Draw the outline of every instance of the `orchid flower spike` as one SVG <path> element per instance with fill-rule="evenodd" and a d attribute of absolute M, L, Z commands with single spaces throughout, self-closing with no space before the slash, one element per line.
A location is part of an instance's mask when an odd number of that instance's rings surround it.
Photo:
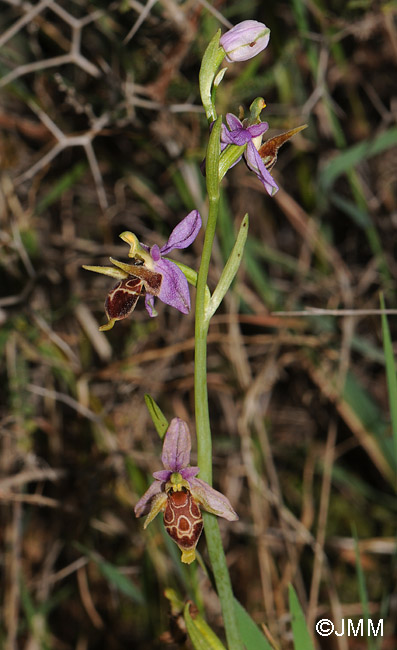
<path fill-rule="evenodd" d="M 195 560 L 195 549 L 203 528 L 203 520 L 201 515 L 200 506 L 211 513 L 234 522 L 238 517 L 227 498 L 202 480 L 196 477 L 199 472 L 199 467 L 190 466 L 191 437 L 187 424 L 179 418 L 173 418 L 164 437 L 162 456 L 163 469 L 152 474 L 155 480 L 135 506 L 134 512 L 138 518 L 146 514 L 145 529 L 161 510 L 164 514 L 164 522 L 167 532 L 176 543 L 182 552 L 181 562 L 189 564 Z"/>
<path fill-rule="evenodd" d="M 140 295 L 145 295 L 145 306 L 151 318 L 157 315 L 154 305 L 154 297 L 186 314 L 190 311 L 190 297 L 187 279 L 183 273 L 175 263 L 165 257 L 172 249 L 183 249 L 189 246 L 195 239 L 201 227 L 201 218 L 198 210 L 193 210 L 175 227 L 165 245 L 160 248 L 155 244 L 151 248 L 139 242 L 135 234 L 125 231 L 119 237 L 131 247 L 128 256 L 132 259 L 130 265 L 111 258 L 113 267 L 91 266 L 83 265 L 84 269 L 110 276 L 119 279 L 118 283 L 113 287 L 106 298 L 105 307 L 108 323 L 100 327 L 100 331 L 112 329 L 116 321 L 126 318 L 134 309 Z"/>
<path fill-rule="evenodd" d="M 270 30 L 264 24 L 254 20 L 246 20 L 236 25 L 220 37 L 219 43 L 225 52 L 227 61 L 232 62 L 249 60 L 258 54 L 266 48 L 268 44 L 270 36 Z"/>

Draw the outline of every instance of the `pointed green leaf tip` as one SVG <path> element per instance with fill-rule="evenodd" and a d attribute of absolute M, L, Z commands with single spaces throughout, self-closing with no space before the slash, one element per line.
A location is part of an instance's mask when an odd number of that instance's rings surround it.
<path fill-rule="evenodd" d="M 242 641 L 246 650 L 274 650 L 261 631 L 258 626 L 237 599 L 234 599 L 235 612 Z"/>
<path fill-rule="evenodd" d="M 168 421 L 155 401 L 149 394 L 145 394 L 144 399 L 152 420 L 157 432 L 161 439 L 163 438 L 167 430 L 169 425 Z"/>
<path fill-rule="evenodd" d="M 314 646 L 306 624 L 305 618 L 296 593 L 292 585 L 289 585 L 289 608 L 291 617 L 291 621 L 295 650 L 314 650 Z"/>

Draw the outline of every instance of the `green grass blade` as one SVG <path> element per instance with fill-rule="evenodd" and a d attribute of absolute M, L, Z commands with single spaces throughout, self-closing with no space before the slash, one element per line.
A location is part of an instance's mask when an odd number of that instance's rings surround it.
<path fill-rule="evenodd" d="M 393 442 L 389 434 L 389 429 L 388 424 L 382 412 L 369 393 L 361 384 L 352 372 L 348 372 L 343 392 L 343 398 L 365 429 L 373 438 L 376 446 L 372 446 L 370 439 L 373 458 L 378 457 L 379 461 L 378 466 L 382 468 L 382 472 L 388 481 L 393 481 L 394 474 L 396 470 L 396 463 L 393 455 L 392 448 Z"/>
<path fill-rule="evenodd" d="M 103 577 L 119 591 L 136 603 L 142 605 L 144 604 L 145 600 L 142 594 L 134 584 L 126 576 L 121 573 L 117 567 L 103 560 L 97 559 L 93 556 L 93 560 L 97 565 L 99 570 L 103 576 Z"/>
<path fill-rule="evenodd" d="M 319 182 L 323 191 L 328 191 L 334 182 L 340 175 L 349 171 L 362 161 L 366 160 L 391 148 L 397 144 L 397 127 L 393 127 L 381 133 L 373 139 L 369 140 L 365 140 L 343 151 L 329 162 L 323 169 L 319 177 Z"/>
<path fill-rule="evenodd" d="M 390 411 L 392 426 L 394 445 L 394 467 L 396 471 L 396 481 L 397 479 L 397 380 L 396 369 L 391 338 L 390 331 L 386 315 L 383 312 L 382 317 L 382 328 L 384 352 L 385 357 L 387 381 L 389 399 Z M 382 310 L 385 310 L 385 303 L 383 295 L 380 295 L 380 301 Z"/>
<path fill-rule="evenodd" d="M 103 559 L 80 543 L 76 542 L 75 547 L 96 564 L 100 572 L 107 581 L 119 591 L 128 597 L 134 602 L 140 605 L 145 604 L 145 599 L 140 591 L 127 576 L 123 575 L 117 567 Z"/>
<path fill-rule="evenodd" d="M 246 650 L 273 650 L 271 646 L 260 630 L 259 628 L 241 604 L 235 599 L 235 611 L 241 638 Z"/>
<path fill-rule="evenodd" d="M 292 585 L 289 585 L 289 605 L 294 643 L 294 650 L 314 650 L 314 646 L 306 624 L 305 618 L 296 593 Z"/>
<path fill-rule="evenodd" d="M 54 184 L 50 191 L 47 192 L 42 200 L 37 203 L 36 210 L 37 214 L 43 213 L 45 209 L 57 201 L 61 197 L 63 193 L 71 187 L 78 181 L 79 181 L 87 169 L 87 162 L 78 162 L 55 183 Z"/>
<path fill-rule="evenodd" d="M 368 596 L 365 583 L 365 579 L 360 557 L 356 527 L 353 525 L 352 534 L 354 538 L 354 542 L 356 565 L 359 594 L 361 604 L 363 613 L 364 623 L 364 630 L 368 630 L 369 610 Z M 371 636 L 367 636 L 367 644 L 368 650 L 377 650 L 373 639 Z"/>

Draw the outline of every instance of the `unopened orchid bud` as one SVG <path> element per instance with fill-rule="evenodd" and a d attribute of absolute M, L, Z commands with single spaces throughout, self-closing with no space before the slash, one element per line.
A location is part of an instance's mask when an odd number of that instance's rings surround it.
<path fill-rule="evenodd" d="M 244 61 L 251 59 L 265 49 L 268 44 L 270 36 L 270 29 L 264 24 L 254 20 L 247 20 L 238 24 L 221 36 L 219 43 L 225 51 L 227 61 L 231 62 Z"/>

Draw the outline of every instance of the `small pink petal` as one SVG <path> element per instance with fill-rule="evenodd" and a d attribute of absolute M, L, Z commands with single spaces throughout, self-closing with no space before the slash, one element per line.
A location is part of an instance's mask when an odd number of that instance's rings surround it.
<path fill-rule="evenodd" d="M 167 242 L 160 250 L 162 256 L 167 255 L 172 249 L 183 249 L 189 246 L 195 239 L 201 227 L 201 216 L 197 210 L 193 210 L 174 228 Z"/>
<path fill-rule="evenodd" d="M 238 117 L 231 113 L 227 113 L 226 116 L 226 121 L 228 125 L 228 126 L 231 131 L 243 128 L 243 127 L 242 123 Z"/>
<path fill-rule="evenodd" d="M 224 518 L 230 521 L 234 521 L 238 519 L 238 516 L 234 510 L 226 496 L 221 493 L 210 486 L 202 480 L 197 478 L 193 478 L 189 481 L 191 488 L 192 496 L 201 504 L 204 509 L 216 515 Z"/>
<path fill-rule="evenodd" d="M 183 469 L 180 472 L 184 480 L 190 481 L 190 479 L 196 476 L 199 472 L 199 467 L 195 466 L 188 467 Z"/>
<path fill-rule="evenodd" d="M 134 510 L 136 517 L 140 517 L 148 513 L 150 509 L 150 503 L 155 495 L 160 493 L 162 490 L 162 483 L 158 481 L 153 482 L 148 489 L 137 503 Z"/>
<path fill-rule="evenodd" d="M 164 483 L 168 481 L 169 481 L 172 472 L 169 470 L 160 470 L 153 473 L 153 476 L 155 479 Z"/>

